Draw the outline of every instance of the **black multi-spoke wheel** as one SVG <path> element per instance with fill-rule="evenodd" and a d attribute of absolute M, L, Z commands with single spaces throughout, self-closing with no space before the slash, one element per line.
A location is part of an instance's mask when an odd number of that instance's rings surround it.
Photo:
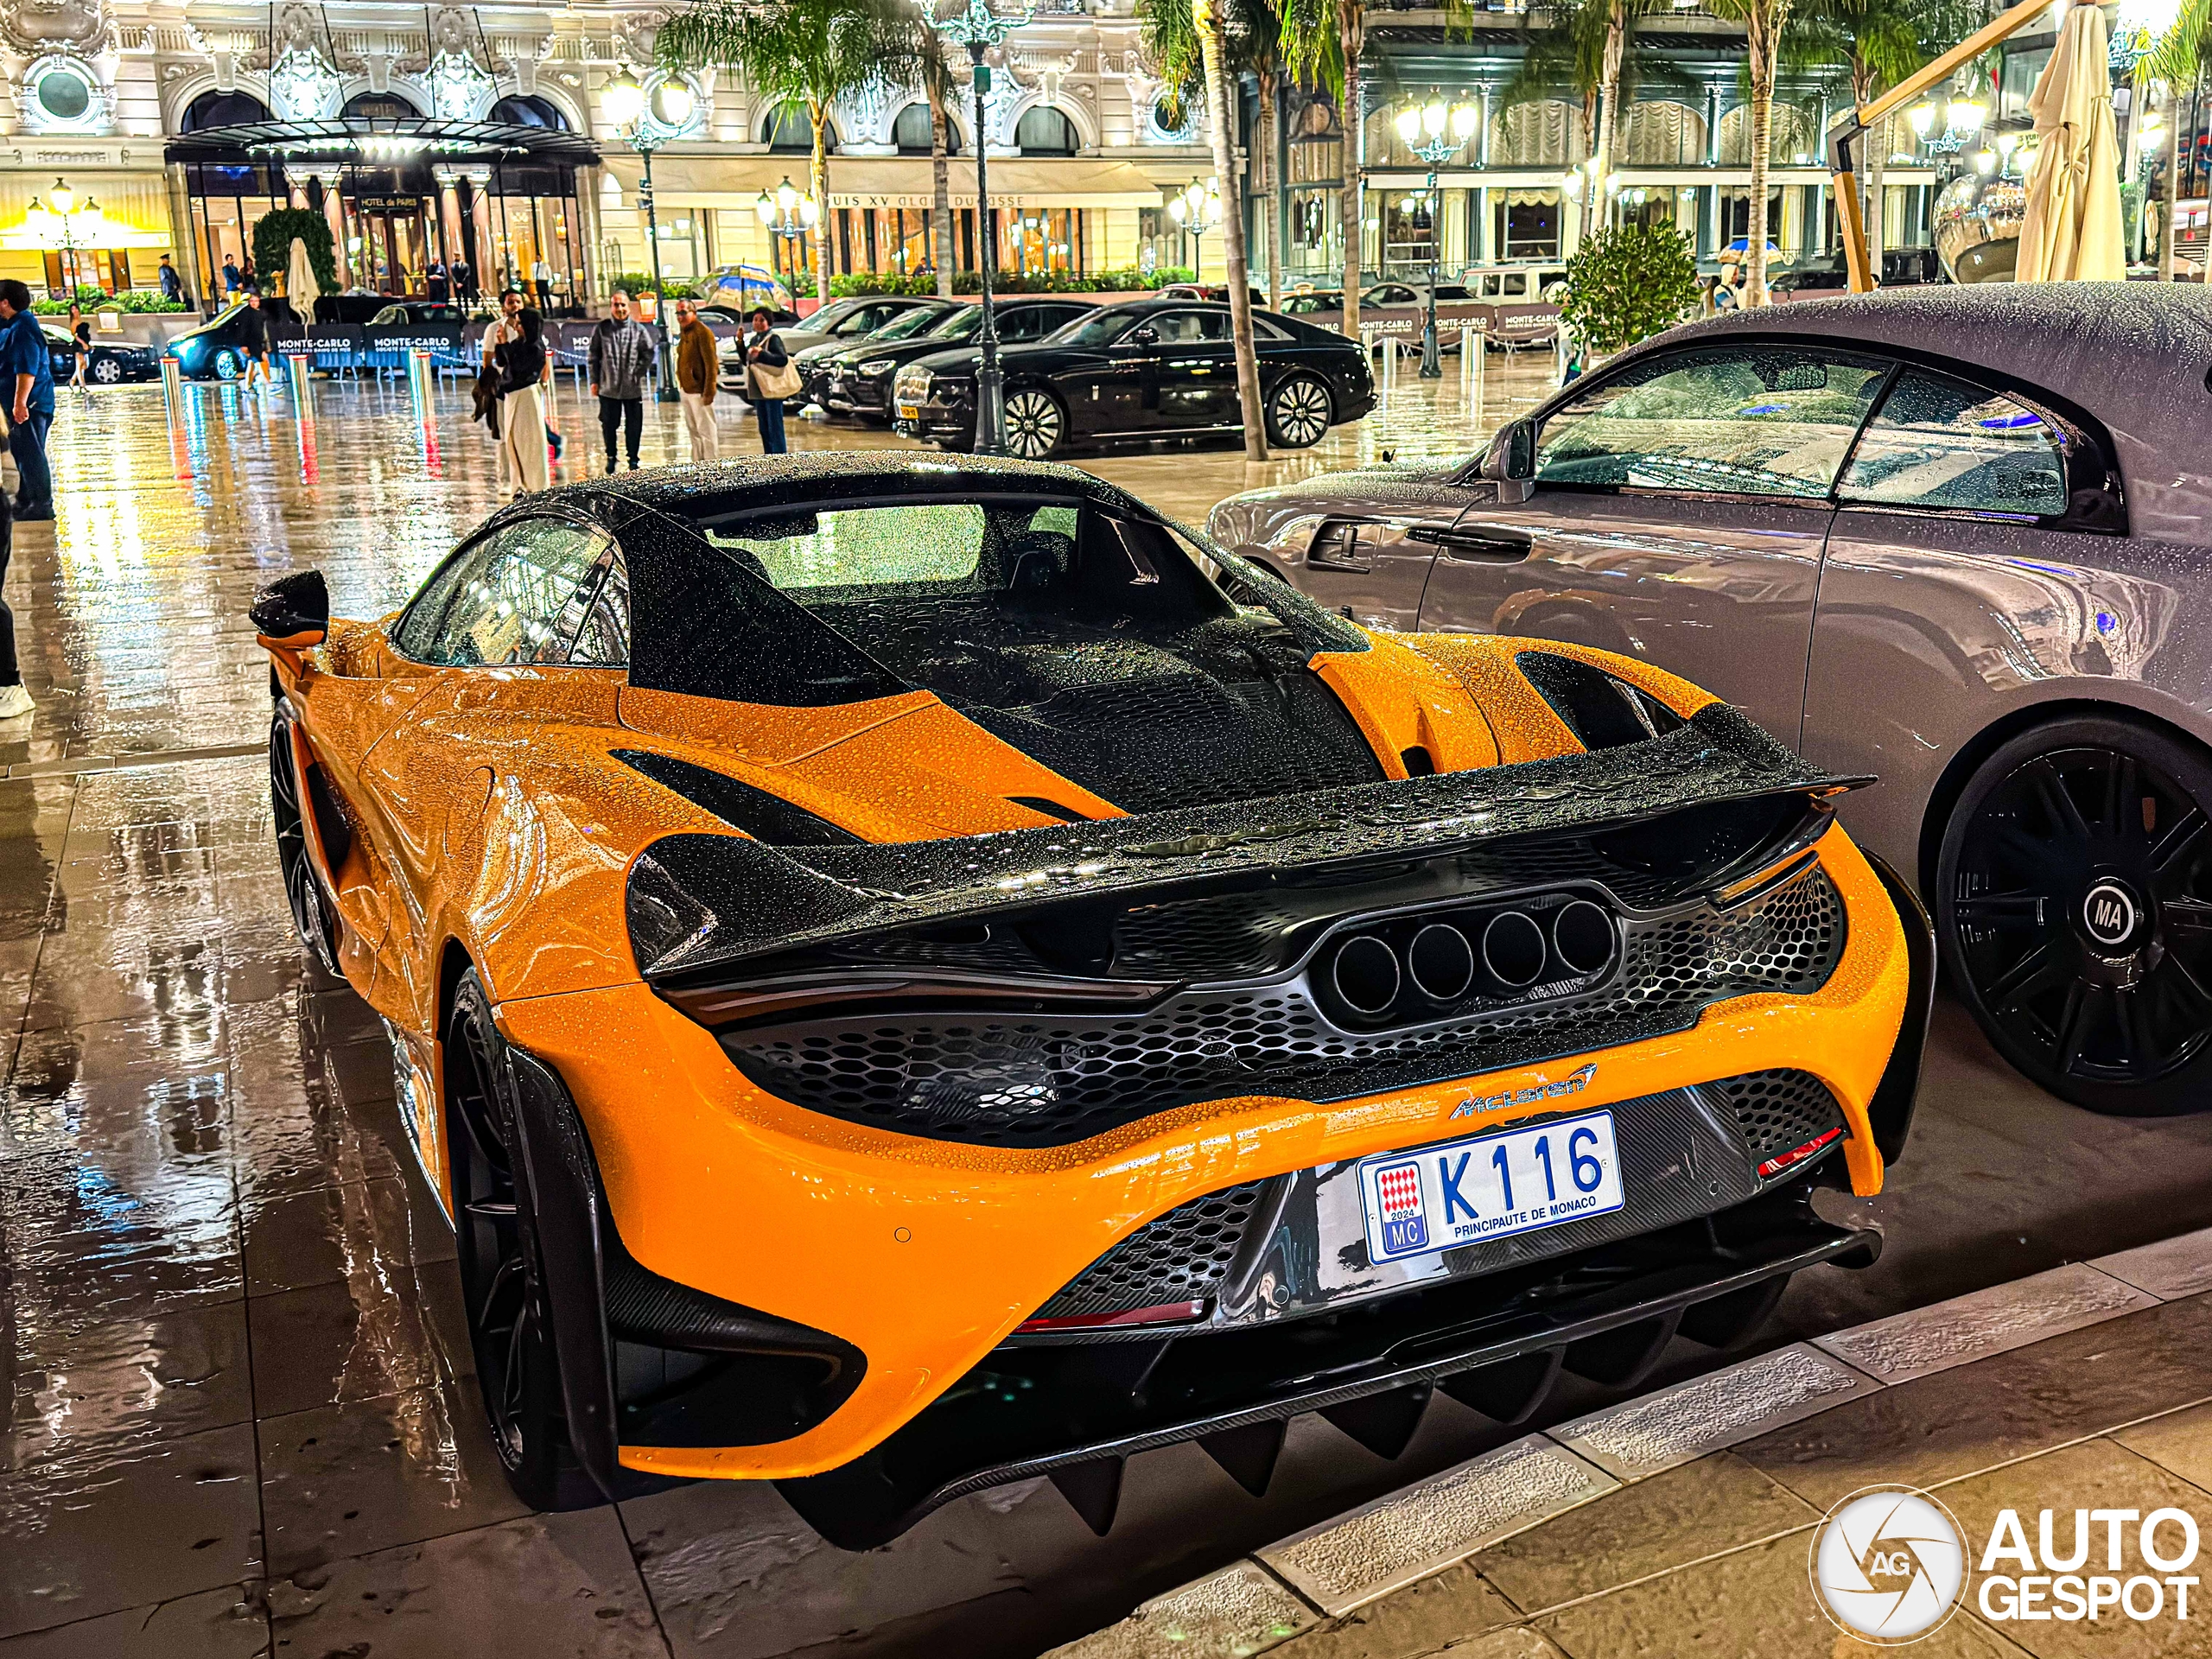
<path fill-rule="evenodd" d="M 342 979 L 338 964 L 340 927 L 335 908 L 308 854 L 303 823 L 303 800 L 293 750 L 289 713 L 281 706 L 272 723 L 270 742 L 271 802 L 280 868 L 293 918 L 313 973 L 321 982 L 334 983 Z"/>
<path fill-rule="evenodd" d="M 1267 414 L 1271 440 L 1281 448 L 1304 448 L 1319 442 L 1327 434 L 1332 413 L 1332 403 L 1325 385 L 1312 375 L 1301 373 L 1289 376 L 1279 384 L 1267 402 Z"/>
<path fill-rule="evenodd" d="M 1004 404 L 1004 434 L 1008 452 L 1016 457 L 1032 460 L 1045 460 L 1059 446 L 1066 432 L 1065 416 L 1057 399 L 1041 390 L 1024 389 L 1008 395 Z"/>
<path fill-rule="evenodd" d="M 458 1265 L 482 1398 L 496 1450 L 510 1484 L 522 1499 L 539 1510 L 588 1508 L 604 1498 L 575 1459 L 569 1442 L 540 1257 L 526 1191 L 516 1178 L 516 1143 L 505 1051 L 474 969 L 461 976 L 447 1029 L 444 1051 L 445 1111 L 451 1150 Z"/>
<path fill-rule="evenodd" d="M 241 378 L 245 371 L 244 359 L 238 353 L 228 348 L 222 348 L 214 354 L 212 365 L 216 378 L 224 381 L 235 381 Z"/>
<path fill-rule="evenodd" d="M 2184 742 L 2123 720 L 2082 717 L 2035 728 L 2000 747 L 1970 780 L 1946 829 L 1936 874 L 1936 911 L 1947 968 L 1985 1031 L 2008 1060 L 2050 1092 L 2094 1110 L 2125 1115 L 2171 1114 L 2212 1107 L 2212 765 Z"/>

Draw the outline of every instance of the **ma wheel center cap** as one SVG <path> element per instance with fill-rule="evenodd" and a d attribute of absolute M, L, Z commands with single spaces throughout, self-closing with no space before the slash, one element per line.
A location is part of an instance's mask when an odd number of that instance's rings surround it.
<path fill-rule="evenodd" d="M 2128 886 L 2114 877 L 2098 880 L 2088 889 L 2082 900 L 2082 922 L 2085 932 L 2096 945 L 2118 950 L 2132 948 L 2144 919 L 2143 906 Z"/>

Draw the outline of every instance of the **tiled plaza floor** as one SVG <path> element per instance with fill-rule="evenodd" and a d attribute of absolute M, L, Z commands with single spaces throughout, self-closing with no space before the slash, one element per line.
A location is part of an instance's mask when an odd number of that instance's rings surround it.
<path fill-rule="evenodd" d="M 769 1488 L 701 1483 L 586 1515 L 524 1514 L 492 1465 L 456 1307 L 450 1242 L 404 1150 L 386 1052 L 367 1010 L 347 992 L 305 995 L 270 840 L 266 786 L 267 673 L 244 609 L 270 577 L 311 563 L 325 569 L 341 613 L 388 610 L 493 505 L 491 449 L 448 389 L 427 436 L 402 392 L 322 385 L 305 427 L 284 394 L 194 388 L 188 425 L 171 441 L 154 387 L 66 401 L 55 435 L 59 522 L 20 527 L 8 584 L 38 715 L 1 732 L 0 923 L 0 1656 L 659 1654 L 744 1659 L 805 1654 L 1027 1656 L 1110 1622 L 1143 1599 L 1510 1438 L 1473 1413 L 1440 1401 L 1403 1457 L 1386 1465 L 1315 1419 L 1299 1421 L 1268 1497 L 1254 1501 L 1189 1446 L 1135 1459 L 1113 1535 L 1095 1540 L 1048 1484 L 1031 1482 L 955 1503 L 882 1551 L 849 1556 L 822 1544 Z M 1870 1213 L 1892 1232 L 1879 1267 L 1808 1275 L 1753 1344 L 1769 1350 L 1859 1320 L 2212 1221 L 2204 1161 L 2212 1120 L 2120 1124 L 2069 1110 L 2021 1087 L 1945 1009 L 1910 1159 Z M 1451 378 L 1252 478 L 1237 451 L 1127 454 L 1096 469 L 1188 518 L 1247 484 L 1398 455 L 1465 454 L 1477 436 Z M 1535 397 L 1541 375 L 1527 364 L 1493 378 L 1485 421 Z M 680 457 L 684 440 L 672 410 L 650 410 L 647 463 Z M 1679 1341 L 1656 1382 L 1707 1371 L 1725 1357 Z M 598 435 L 564 385 L 571 477 Z M 886 441 L 793 422 L 801 446 Z M 1580 1384 L 1537 1428 L 1607 1402 Z M 727 447 L 753 449 L 751 424 L 725 415 Z"/>

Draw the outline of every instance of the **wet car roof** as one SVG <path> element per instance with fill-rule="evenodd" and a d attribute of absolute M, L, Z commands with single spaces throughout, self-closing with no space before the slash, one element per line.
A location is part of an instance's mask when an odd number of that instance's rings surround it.
<path fill-rule="evenodd" d="M 2101 421 L 2113 436 L 2136 532 L 2162 540 L 2203 543 L 2202 518 L 2212 499 L 2212 297 L 2202 285 L 2136 283 L 1924 285 L 1802 300 L 1690 324 L 1644 344 L 1629 356 L 1702 339 L 1724 340 L 1757 334 L 1807 336 L 1916 351 L 2007 375 L 2071 401 Z"/>

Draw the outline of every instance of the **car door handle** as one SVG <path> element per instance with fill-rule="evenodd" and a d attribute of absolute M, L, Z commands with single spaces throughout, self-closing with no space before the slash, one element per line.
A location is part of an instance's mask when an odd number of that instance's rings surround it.
<path fill-rule="evenodd" d="M 1408 539 L 1433 545 L 1450 557 L 1472 562 L 1510 563 L 1528 559 L 1532 552 L 1532 539 L 1528 531 L 1500 528 L 1453 526 L 1442 528 L 1421 527 L 1408 531 Z"/>

